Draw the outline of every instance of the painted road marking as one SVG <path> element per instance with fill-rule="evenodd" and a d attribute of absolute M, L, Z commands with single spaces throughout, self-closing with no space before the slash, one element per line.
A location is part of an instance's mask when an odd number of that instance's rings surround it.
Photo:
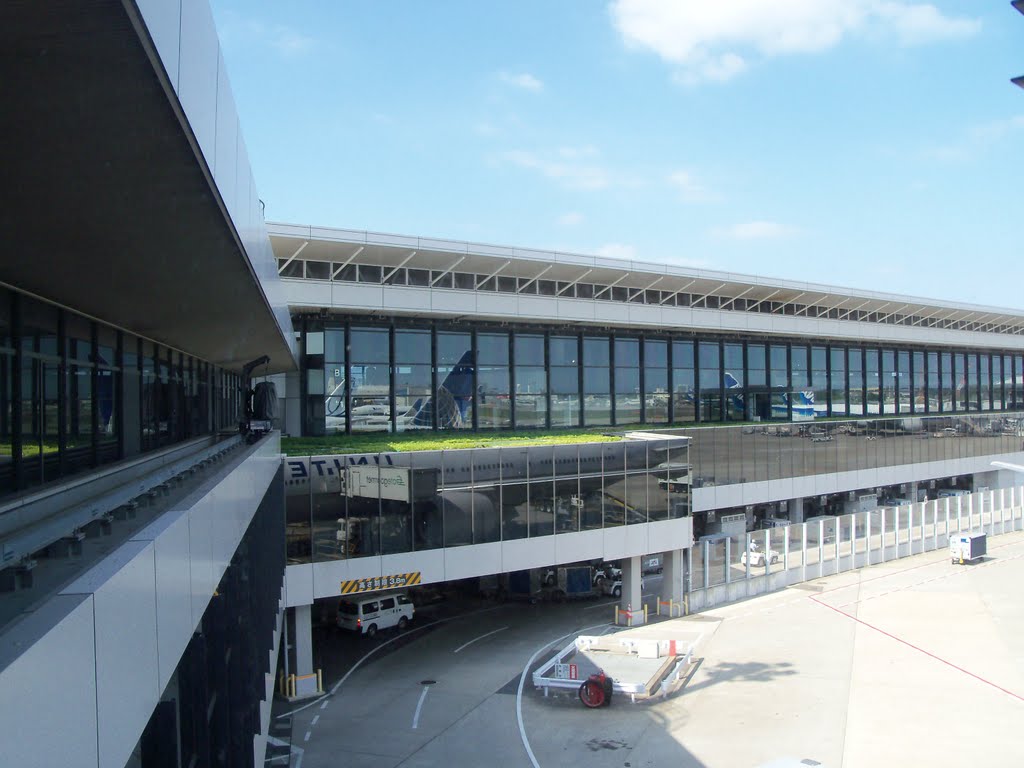
<path fill-rule="evenodd" d="M 502 631 L 503 631 L 509 628 L 506 626 L 501 628 L 491 631 L 469 641 L 453 651 L 453 653 L 458 653 L 470 645 L 484 638 Z"/>
<path fill-rule="evenodd" d="M 421 710 L 425 699 L 430 689 L 431 685 L 424 685 L 419 701 L 416 708 L 412 724 L 412 729 L 417 729 Z"/>

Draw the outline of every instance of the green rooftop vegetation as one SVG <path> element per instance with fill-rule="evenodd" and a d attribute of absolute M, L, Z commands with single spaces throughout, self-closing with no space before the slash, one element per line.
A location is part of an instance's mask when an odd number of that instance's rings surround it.
<path fill-rule="evenodd" d="M 652 429 L 651 425 L 634 427 L 611 427 L 577 430 L 499 432 L 462 434 L 458 433 L 408 433 L 402 434 L 380 433 L 318 437 L 281 437 L 282 452 L 296 456 L 309 455 L 350 454 L 466 449 L 523 445 L 548 445 L 578 443 L 609 442 L 621 440 L 621 432 L 633 429 Z"/>

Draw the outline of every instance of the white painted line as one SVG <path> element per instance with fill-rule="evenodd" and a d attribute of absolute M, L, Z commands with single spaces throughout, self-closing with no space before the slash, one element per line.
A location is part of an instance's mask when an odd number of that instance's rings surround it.
<path fill-rule="evenodd" d="M 417 729 L 421 710 L 425 699 L 431 686 L 429 685 L 424 685 L 419 701 L 416 708 L 412 724 L 412 729 Z"/>
<path fill-rule="evenodd" d="M 465 648 L 474 643 L 484 638 L 497 633 L 504 630 L 508 629 L 507 626 L 492 631 L 484 634 L 474 639 L 469 641 L 453 651 L 453 653 L 458 653 Z"/>
<path fill-rule="evenodd" d="M 311 723 L 311 727 L 316 725 L 320 719 L 320 715 L 318 713 L 313 719 Z"/>
<path fill-rule="evenodd" d="M 326 709 L 330 702 L 330 698 L 326 699 L 325 699 L 321 705 L 320 709 L 322 710 Z"/>
<path fill-rule="evenodd" d="M 308 742 L 311 736 L 311 731 L 307 730 L 305 733 L 304 738 L 304 742 Z"/>
<path fill-rule="evenodd" d="M 307 704 L 285 713 L 276 716 L 277 719 L 286 718 L 313 706 L 319 702 L 326 696 L 334 696 L 337 690 L 352 673 L 367 659 L 388 645 L 412 633 L 440 624 L 497 610 L 503 606 L 496 606 L 469 613 L 438 620 L 417 626 L 413 626 L 407 629 L 403 635 L 399 635 L 387 641 L 372 649 L 356 662 L 340 680 L 326 693 Z"/>
<path fill-rule="evenodd" d="M 567 637 L 604 626 L 606 632 L 609 629 L 607 623 L 603 623 L 580 629 L 574 630 L 544 645 L 536 650 L 527 662 L 523 669 L 517 690 L 516 699 L 516 709 L 518 725 L 522 741 L 533 768 L 540 768 L 531 747 L 525 731 L 522 714 L 522 694 L 526 677 L 537 656 L 552 647 L 557 645 Z"/>
<path fill-rule="evenodd" d="M 609 607 L 615 605 L 618 601 L 617 599 L 610 601 L 596 604 L 584 607 L 583 610 L 592 610 L 596 609 Z"/>

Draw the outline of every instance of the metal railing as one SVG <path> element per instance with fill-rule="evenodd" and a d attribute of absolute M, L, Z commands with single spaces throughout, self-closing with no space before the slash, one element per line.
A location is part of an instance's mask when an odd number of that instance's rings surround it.
<path fill-rule="evenodd" d="M 696 611 L 758 594 L 780 590 L 789 585 L 947 547 L 949 535 L 963 531 L 984 531 L 989 537 L 1024 529 L 1024 485 L 947 497 L 895 507 L 889 507 L 757 531 L 715 541 L 698 542 L 686 553 L 686 588 L 689 612 Z"/>

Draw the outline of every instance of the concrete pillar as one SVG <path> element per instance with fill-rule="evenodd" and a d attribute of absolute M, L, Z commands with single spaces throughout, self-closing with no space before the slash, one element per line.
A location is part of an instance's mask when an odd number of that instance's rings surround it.
<path fill-rule="evenodd" d="M 673 550 L 665 553 L 663 561 L 663 577 L 660 600 L 665 601 L 671 601 L 675 603 L 681 603 L 684 592 L 683 582 L 685 567 L 686 550 Z M 666 610 L 667 606 L 662 606 L 662 612 Z"/>
<path fill-rule="evenodd" d="M 311 604 L 294 607 L 295 629 L 294 646 L 296 660 L 294 674 L 299 676 L 308 675 L 314 672 L 313 663 L 312 638 Z"/>
<path fill-rule="evenodd" d="M 622 560 L 622 591 L 620 609 L 633 610 L 632 626 L 638 626 L 644 623 L 643 616 L 643 606 L 641 586 L 642 574 L 641 557 L 637 556 Z"/>
<path fill-rule="evenodd" d="M 794 499 L 790 499 L 787 503 L 789 519 L 792 524 L 800 524 L 804 522 L 804 498 L 796 498 Z"/>

